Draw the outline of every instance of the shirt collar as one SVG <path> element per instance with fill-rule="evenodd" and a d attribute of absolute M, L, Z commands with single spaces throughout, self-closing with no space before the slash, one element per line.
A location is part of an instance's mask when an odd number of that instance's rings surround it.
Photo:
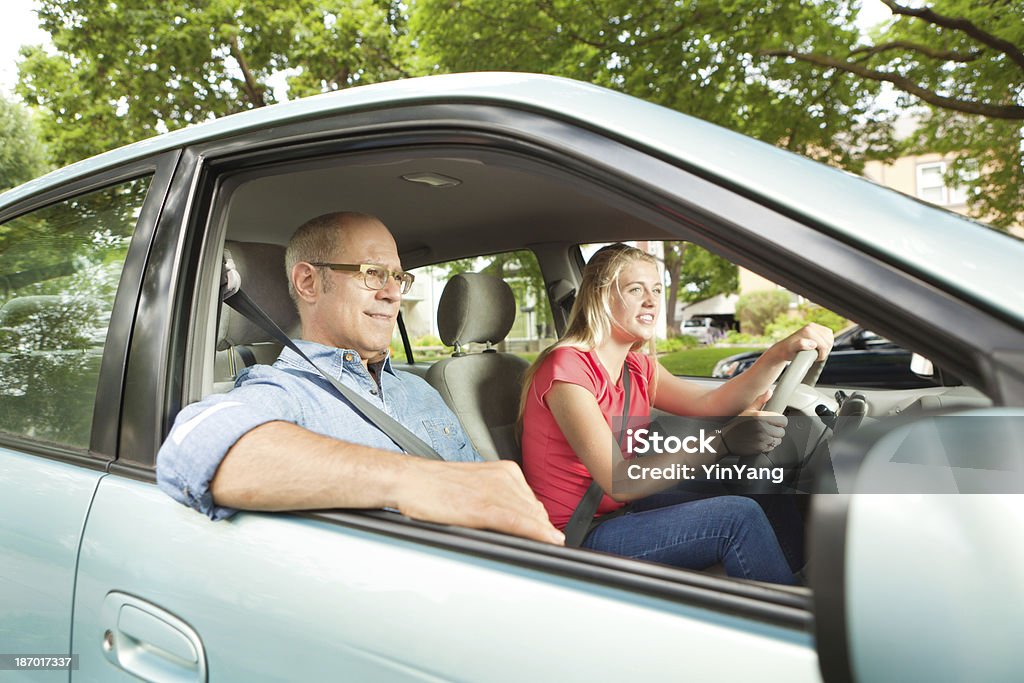
<path fill-rule="evenodd" d="M 353 350 L 332 347 L 301 339 L 293 339 L 296 345 L 311 360 L 325 371 L 331 373 L 336 379 L 340 379 L 345 367 L 355 370 L 362 367 L 362 362 L 358 353 Z M 312 373 L 317 372 L 302 357 L 286 346 L 282 351 L 277 362 L 283 365 Z M 382 364 L 382 370 L 394 376 L 395 374 L 392 368 L 389 349 Z"/>

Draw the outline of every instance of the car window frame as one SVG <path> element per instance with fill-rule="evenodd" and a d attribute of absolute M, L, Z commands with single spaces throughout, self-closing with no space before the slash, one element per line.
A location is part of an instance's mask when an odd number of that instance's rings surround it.
<path fill-rule="evenodd" d="M 0 224 L 75 198 L 144 178 L 149 178 L 149 186 L 135 225 L 119 279 L 103 349 L 88 449 L 6 433 L 0 433 L 0 445 L 25 453 L 104 471 L 118 456 L 118 440 L 128 347 L 133 329 L 139 292 L 157 221 L 163 206 L 178 157 L 177 150 L 105 169 L 53 186 L 41 185 L 39 191 L 0 210 Z"/>
<path fill-rule="evenodd" d="M 149 424 L 160 425 L 137 443 L 150 451 L 149 463 L 141 462 L 135 471 L 151 479 L 156 452 L 182 402 L 199 398 L 186 375 L 186 354 L 193 345 L 191 323 L 214 285 L 212 273 L 219 273 L 221 236 L 212 222 L 223 177 L 242 169 L 344 155 L 349 152 L 449 141 L 453 144 L 478 144 L 518 150 L 540 160 L 557 160 L 559 167 L 623 198 L 631 209 L 670 224 L 674 235 L 698 243 L 799 293 L 824 282 L 834 294 L 820 303 L 864 320 L 884 332 L 906 320 L 889 309 L 873 310 L 881 292 L 898 288 L 922 318 L 938 310 L 968 312 L 956 329 L 972 327 L 971 337 L 929 324 L 917 333 L 929 338 L 928 348 L 947 341 L 946 353 L 976 352 L 1006 336 L 998 318 L 975 310 L 972 302 L 956 299 L 907 271 L 897 270 L 863 248 L 802 217 L 786 215 L 770 204 L 707 174 L 661 158 L 655 150 L 640 148 L 605 132 L 599 134 L 550 115 L 540 117 L 544 125 L 532 130 L 536 113 L 492 104 L 454 107 L 440 104 L 417 104 L 390 109 L 358 111 L 247 132 L 185 148 L 178 202 L 163 218 L 173 229 L 163 236 L 164 248 L 175 249 L 160 265 L 163 274 L 156 282 L 170 289 L 161 319 L 149 332 L 173 337 L 151 352 L 147 361 L 165 372 L 158 387 L 162 400 L 149 407 Z M 557 571 L 586 579 L 605 556 L 532 543 L 497 534 L 427 524 L 443 531 L 430 542 L 457 548 L 471 535 L 476 553 L 499 559 L 510 545 L 517 547 L 516 563 L 544 568 L 558 553 L 572 553 Z M 356 511 L 293 512 L 427 543 L 424 525 L 392 513 Z M 761 586 L 674 570 L 670 582 L 689 587 L 712 584 L 710 604 L 725 608 L 737 591 L 759 602 L 775 600 Z M 649 569 L 644 563 L 612 557 L 617 572 L 602 581 L 625 582 Z M 880 285 L 880 289 L 845 293 L 851 276 L 837 276 L 850 266 L 859 280 Z M 976 377 L 981 376 L 972 357 L 958 360 Z M 979 345 L 977 321 L 986 331 Z M 192 281 L 192 288 L 177 285 Z"/>

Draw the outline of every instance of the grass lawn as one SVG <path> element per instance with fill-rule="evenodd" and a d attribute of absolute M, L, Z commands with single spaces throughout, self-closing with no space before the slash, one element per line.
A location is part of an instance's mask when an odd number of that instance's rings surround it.
<path fill-rule="evenodd" d="M 765 349 L 757 348 L 742 348 L 738 347 L 726 348 L 709 347 L 689 349 L 667 354 L 659 357 L 659 362 L 675 375 L 683 375 L 709 377 L 716 363 L 723 358 L 733 355 L 753 351 L 761 351 Z"/>

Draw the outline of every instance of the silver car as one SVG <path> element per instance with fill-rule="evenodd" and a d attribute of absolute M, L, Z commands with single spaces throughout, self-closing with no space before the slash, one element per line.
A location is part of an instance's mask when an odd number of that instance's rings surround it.
<path fill-rule="evenodd" d="M 425 78 L 357 88 L 255 110 L 161 136 L 56 171 L 0 196 L 0 651 L 4 680 L 69 680 L 46 656 L 74 655 L 70 681 L 198 680 L 506 681 L 595 680 L 1020 680 L 1024 590 L 1021 418 L 1024 414 L 1024 244 L 1004 234 L 699 120 L 594 86 L 546 76 L 483 73 Z M 818 406 L 839 415 L 844 406 L 794 370 L 779 385 L 791 415 L 813 419 L 812 434 L 794 434 L 794 458 L 817 462 L 807 506 L 811 586 L 787 589 L 477 531 L 416 522 L 387 511 L 248 512 L 218 523 L 172 501 L 153 482 L 156 453 L 180 407 L 228 387 L 246 357 L 272 361 L 276 347 L 221 308 L 219 290 L 225 246 L 232 252 L 247 287 L 283 326 L 293 321 L 281 297 L 281 249 L 295 227 L 313 216 L 342 208 L 378 214 L 393 231 L 406 269 L 520 250 L 535 258 L 545 288 L 531 304 L 563 330 L 566 300 L 580 280 L 580 245 L 612 241 L 690 240 L 868 327 L 956 373 L 965 386 L 863 391 L 858 428 L 844 434 L 818 420 Z M 487 421 L 481 407 L 516 387 L 467 387 L 448 397 L 464 422 Z M 919 433 L 937 411 L 974 426 L 968 443 L 926 441 Z M 909 462 L 894 455 L 905 442 L 946 461 Z M 427 374 L 408 338 L 399 343 L 406 369 Z M 411 328 L 416 301 L 402 307 Z"/>

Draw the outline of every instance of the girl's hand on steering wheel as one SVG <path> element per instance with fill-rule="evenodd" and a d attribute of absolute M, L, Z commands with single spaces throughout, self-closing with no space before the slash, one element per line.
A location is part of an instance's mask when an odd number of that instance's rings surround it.
<path fill-rule="evenodd" d="M 801 328 L 789 336 L 773 345 L 766 353 L 776 357 L 776 360 L 790 361 L 802 350 L 816 350 L 818 354 L 818 360 L 825 360 L 833 346 L 834 336 L 831 329 L 816 323 L 811 323 Z"/>
<path fill-rule="evenodd" d="M 722 430 L 722 439 L 730 454 L 743 456 L 754 455 L 771 451 L 779 445 L 784 437 L 788 419 L 781 414 L 760 410 L 772 395 L 772 389 L 769 389 L 755 400 L 748 409 L 727 424 Z"/>

